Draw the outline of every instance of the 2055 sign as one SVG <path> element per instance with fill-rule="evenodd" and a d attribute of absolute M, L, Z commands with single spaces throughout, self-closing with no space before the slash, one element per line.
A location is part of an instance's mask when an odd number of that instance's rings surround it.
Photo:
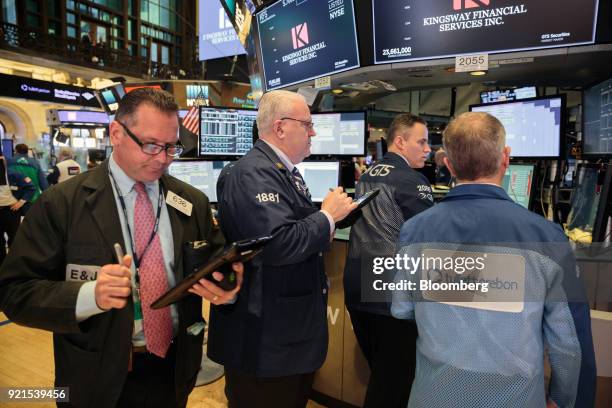
<path fill-rule="evenodd" d="M 480 70 L 484 71 L 488 70 L 488 54 L 482 54 L 478 55 L 464 55 L 455 57 L 455 72 L 463 72 L 480 71 Z"/>

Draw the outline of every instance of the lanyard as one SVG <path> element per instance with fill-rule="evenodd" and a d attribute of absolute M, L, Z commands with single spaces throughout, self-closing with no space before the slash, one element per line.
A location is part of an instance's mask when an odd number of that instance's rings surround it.
<path fill-rule="evenodd" d="M 136 247 L 129 224 L 126 205 L 121 191 L 112 173 L 109 168 L 109 174 L 113 182 L 113 185 L 116 190 L 122 209 L 130 241 L 136 273 L 135 279 L 137 284 L 139 283 L 139 267 L 141 261 L 153 240 L 158 230 L 160 220 L 162 204 L 163 192 L 161 181 L 158 181 L 159 185 L 158 205 L 155 223 L 149 239 L 140 257 L 138 256 Z"/>

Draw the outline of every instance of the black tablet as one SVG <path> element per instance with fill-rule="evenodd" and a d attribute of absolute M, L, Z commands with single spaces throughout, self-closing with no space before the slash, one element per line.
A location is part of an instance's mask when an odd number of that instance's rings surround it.
<path fill-rule="evenodd" d="M 230 265 L 235 262 L 244 262 L 248 261 L 261 252 L 266 244 L 271 240 L 272 236 L 265 236 L 256 238 L 239 241 L 233 243 L 220 255 L 216 257 L 198 270 L 184 278 L 183 280 L 151 304 L 151 309 L 160 309 L 178 301 L 189 294 L 188 289 L 203 278 L 211 281 L 224 290 L 229 291 L 233 290 L 236 286 L 236 275 Z M 224 279 L 221 281 L 215 280 L 212 275 L 216 270 L 224 274 Z"/>
<path fill-rule="evenodd" d="M 367 192 L 358 198 L 352 201 L 358 204 L 357 208 L 356 208 L 343 219 L 339 221 L 335 224 L 337 229 L 341 229 L 346 228 L 353 225 L 357 221 L 361 215 L 361 209 L 367 205 L 380 193 L 380 189 L 374 189 Z"/>

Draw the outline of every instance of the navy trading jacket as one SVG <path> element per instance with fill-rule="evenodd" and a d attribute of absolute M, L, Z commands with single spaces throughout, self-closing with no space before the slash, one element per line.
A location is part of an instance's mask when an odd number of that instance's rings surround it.
<path fill-rule="evenodd" d="M 322 252 L 329 246 L 330 228 L 328 219 L 294 183 L 292 176 L 272 149 L 260 139 L 249 152 L 231 167 L 222 171 L 218 184 L 219 222 L 228 242 L 260 236 L 273 235 L 272 239 L 261 254 L 245 265 L 244 283 L 235 303 L 230 305 L 212 306 L 211 311 L 208 345 L 208 355 L 215 361 L 229 368 L 260 377 L 273 377 L 313 372 L 322 365 L 326 357 L 328 338 L 326 315 L 327 293 L 327 281 L 324 269 Z"/>
<path fill-rule="evenodd" d="M 466 184 L 457 186 L 436 206 L 412 218 L 403 225 L 400 235 L 401 252 L 414 254 L 417 258 L 428 248 L 452 250 L 462 254 L 481 251 L 505 259 L 489 270 L 501 276 L 517 276 L 515 267 L 504 269 L 511 258 L 521 260 L 523 277 L 515 282 L 525 282 L 521 301 L 508 303 L 513 308 L 502 310 L 500 302 L 480 302 L 481 308 L 468 302 L 460 305 L 421 300 L 414 291 L 393 291 L 392 313 L 396 318 L 416 319 L 419 335 L 417 346 L 417 368 L 408 407 L 487 407 L 494 406 L 523 407 L 544 407 L 548 396 L 560 407 L 592 407 L 594 402 L 596 375 L 589 309 L 570 246 L 560 227 L 514 203 L 502 188 L 493 185 Z M 548 393 L 544 383 L 544 355 L 546 349 L 552 369 Z M 514 281 L 504 279 L 489 284 L 498 288 Z M 398 278 L 409 278 L 420 274 L 398 273 Z"/>
<path fill-rule="evenodd" d="M 348 308 L 379 314 L 390 315 L 390 301 L 374 302 L 372 288 L 374 279 L 381 279 L 393 282 L 393 277 L 381 277 L 373 274 L 370 261 L 371 257 L 392 256 L 395 252 L 400 229 L 404 222 L 419 213 L 433 206 L 432 190 L 429 182 L 424 175 L 411 168 L 402 156 L 389 151 L 382 159 L 371 167 L 360 179 L 356 187 L 356 198 L 373 189 L 381 189 L 376 199 L 362 209 L 362 215 L 352 227 L 350 233 L 349 252 L 344 271 L 344 282 L 345 302 Z"/>

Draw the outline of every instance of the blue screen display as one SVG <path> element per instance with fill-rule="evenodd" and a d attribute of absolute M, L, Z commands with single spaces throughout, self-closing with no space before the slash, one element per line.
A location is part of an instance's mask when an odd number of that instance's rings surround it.
<path fill-rule="evenodd" d="M 199 0 L 199 60 L 206 60 L 244 54 L 245 50 L 238 39 L 236 32 L 224 8 L 218 0 Z"/>
<path fill-rule="evenodd" d="M 323 76 L 359 67 L 359 57 L 355 25 L 354 10 L 352 0 L 281 0 L 264 9 L 256 15 L 265 77 L 265 85 L 267 90 L 279 88 Z"/>

